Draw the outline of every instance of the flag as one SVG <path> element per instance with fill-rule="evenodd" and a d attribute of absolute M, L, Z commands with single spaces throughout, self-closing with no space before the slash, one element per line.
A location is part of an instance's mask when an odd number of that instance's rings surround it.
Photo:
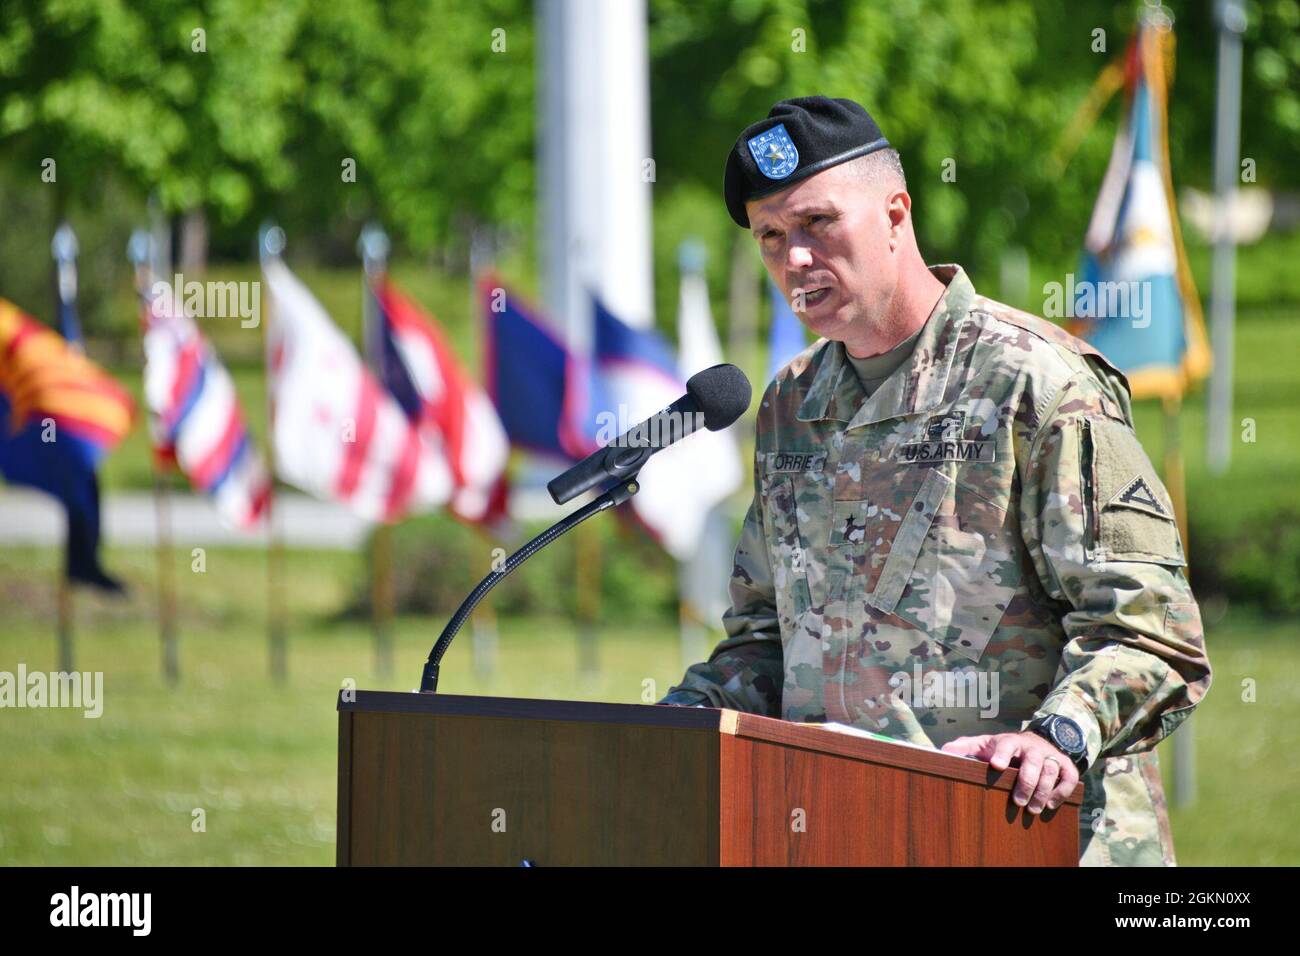
<path fill-rule="evenodd" d="M 501 421 L 487 394 L 463 371 L 434 320 L 404 295 L 384 276 L 370 292 L 374 299 L 376 321 L 372 324 L 373 350 L 380 378 L 410 421 L 444 449 L 454 486 L 450 509 L 465 520 L 491 523 L 505 517 L 507 490 L 505 475 L 509 446 Z"/>
<path fill-rule="evenodd" d="M 631 328 L 611 313 L 600 300 L 593 300 L 594 330 L 592 355 L 574 362 L 567 403 L 573 433 L 581 438 L 583 455 L 590 454 L 681 397 L 686 388 L 671 347 L 654 331 Z M 728 469 L 736 466 L 734 448 L 727 452 L 725 439 L 720 446 L 704 436 L 690 437 L 652 456 L 640 471 L 639 491 L 631 500 L 636 517 L 675 559 L 686 560 L 697 545 L 710 509 L 734 487 Z"/>
<path fill-rule="evenodd" d="M 233 380 L 167 283 L 158 282 L 143 302 L 145 367 L 144 374 L 145 400 L 150 412 L 151 433 L 155 452 L 162 460 L 174 463 L 197 490 L 213 497 L 219 515 L 231 525 L 248 530 L 254 528 L 264 515 L 271 491 L 270 478 L 250 436 L 238 400 Z"/>
<path fill-rule="evenodd" d="M 9 482 L 33 487 L 57 497 L 66 509 L 68 525 L 66 576 L 70 580 L 92 584 L 113 591 L 122 591 L 121 584 L 103 571 L 99 564 L 100 498 L 95 468 L 104 455 L 117 446 L 130 428 L 134 408 L 127 393 L 114 379 L 72 347 L 59 334 L 41 325 L 8 302 L 0 299 L 0 471 Z"/>
<path fill-rule="evenodd" d="M 262 265 L 273 308 L 268 337 L 268 358 L 273 447 L 276 471 L 284 480 L 320 498 L 339 501 L 367 520 L 393 522 L 410 511 L 433 509 L 449 502 L 453 481 L 444 456 L 419 431 L 365 367 L 355 349 L 308 290 L 278 258 L 268 258 Z"/>
<path fill-rule="evenodd" d="M 807 347 L 807 334 L 805 328 L 795 315 L 784 296 L 769 277 L 767 284 L 772 311 L 769 342 L 768 381 L 773 380 L 779 371 Z"/>
<path fill-rule="evenodd" d="M 1128 47 L 1126 66 L 1127 115 L 1118 134 L 1086 234 L 1080 284 L 1066 292 L 1066 303 L 1077 320 L 1072 328 L 1126 372 L 1135 397 L 1177 397 L 1209 371 L 1210 357 L 1197 295 L 1184 254 L 1171 181 L 1166 134 L 1165 41 L 1172 36 L 1144 22 Z"/>
<path fill-rule="evenodd" d="M 717 432 L 705 432 L 660 453 L 681 478 L 690 482 L 684 494 L 691 500 L 692 514 L 679 534 L 689 553 L 695 551 L 709 510 L 724 501 L 744 483 L 745 475 L 734 431 L 730 428 Z M 679 368 L 685 378 L 723 362 L 722 350 L 712 315 L 704 272 L 692 270 L 684 273 L 681 279 L 678 318 Z"/>
<path fill-rule="evenodd" d="M 688 525 L 680 531 L 681 545 L 687 552 L 679 573 L 679 591 L 689 619 L 714 624 L 728 606 L 728 584 L 732 572 L 734 541 L 730 517 L 722 503 L 745 482 L 745 473 L 733 429 L 716 432 L 703 432 L 663 452 L 676 479 L 690 482 L 685 494 L 690 499 Z M 679 369 L 685 378 L 724 361 L 712 315 L 702 259 L 682 272 L 678 316 Z"/>
<path fill-rule="evenodd" d="M 568 461 L 584 456 L 587 443 L 571 429 L 566 399 L 570 394 L 570 359 L 568 351 L 518 297 L 507 292 L 496 276 L 486 275 L 479 280 L 479 292 L 485 326 L 485 386 L 510 443 L 529 451 Z"/>

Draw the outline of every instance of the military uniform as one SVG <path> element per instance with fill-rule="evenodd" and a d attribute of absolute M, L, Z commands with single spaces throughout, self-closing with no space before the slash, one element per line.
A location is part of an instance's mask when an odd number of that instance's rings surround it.
<path fill-rule="evenodd" d="M 1088 767 L 1080 819 L 1082 864 L 1173 865 L 1174 853 L 1154 746 L 1183 722 L 1209 687 L 1210 672 L 1198 609 L 1185 577 L 1185 560 L 1170 500 L 1133 431 L 1127 382 L 1098 352 L 1052 324 L 978 295 L 959 266 L 931 268 L 948 288 L 921 331 L 912 356 L 867 398 L 841 343 L 820 339 L 779 373 L 763 395 L 758 419 L 753 498 L 735 556 L 725 640 L 666 697 L 664 703 L 704 703 L 803 722 L 835 721 L 938 746 L 961 736 L 1022 731 L 1035 716 L 1056 714 L 1072 718 L 1086 734 Z M 979 681 L 992 691 L 992 707 L 952 693 Z"/>

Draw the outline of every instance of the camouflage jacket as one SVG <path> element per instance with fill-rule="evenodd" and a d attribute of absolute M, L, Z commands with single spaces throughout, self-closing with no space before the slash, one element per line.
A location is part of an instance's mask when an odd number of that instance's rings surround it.
<path fill-rule="evenodd" d="M 762 398 L 757 424 L 753 498 L 737 548 L 723 639 L 707 662 L 694 665 L 662 702 L 726 707 L 802 722 L 836 721 L 937 746 L 961 736 L 1021 731 L 1033 717 L 1056 713 L 1072 718 L 1087 734 L 1088 769 L 1080 818 L 1082 864 L 1171 865 L 1174 855 L 1154 746 L 1186 719 L 1210 685 L 1210 669 L 1171 501 L 1134 434 L 1126 380 L 1099 353 L 1049 322 L 979 296 L 959 266 L 932 268 L 948 289 L 925 324 L 912 357 L 867 399 L 840 343 L 820 339 L 779 373 Z"/>

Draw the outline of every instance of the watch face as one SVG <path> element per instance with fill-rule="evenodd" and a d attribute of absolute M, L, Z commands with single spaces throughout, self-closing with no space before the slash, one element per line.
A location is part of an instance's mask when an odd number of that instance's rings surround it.
<path fill-rule="evenodd" d="M 1061 719 L 1054 722 L 1051 730 L 1054 738 L 1064 751 L 1071 753 L 1080 753 L 1084 750 L 1085 746 L 1081 731 L 1074 722 L 1067 719 Z"/>

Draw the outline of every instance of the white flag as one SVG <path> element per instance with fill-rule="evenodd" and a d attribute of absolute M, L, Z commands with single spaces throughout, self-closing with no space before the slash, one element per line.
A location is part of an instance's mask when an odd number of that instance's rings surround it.
<path fill-rule="evenodd" d="M 277 257 L 264 262 L 263 269 L 272 302 L 268 363 L 272 408 L 272 435 L 276 473 L 284 480 L 320 498 L 345 503 L 358 515 L 372 521 L 394 521 L 409 511 L 434 509 L 446 503 L 452 492 L 452 478 L 444 454 L 410 422 L 387 391 L 376 382 L 351 344 L 308 290 Z"/>
<path fill-rule="evenodd" d="M 655 488 L 665 501 L 670 514 L 661 525 L 665 547 L 677 560 L 685 560 L 698 552 L 713 510 L 740 487 L 744 478 L 740 453 L 732 431 L 733 427 L 717 432 L 702 431 L 656 454 L 643 470 L 645 489 Z M 722 353 L 711 313 L 706 284 L 702 274 L 692 271 L 682 275 L 678 317 L 679 369 L 684 378 L 722 362 Z"/>

